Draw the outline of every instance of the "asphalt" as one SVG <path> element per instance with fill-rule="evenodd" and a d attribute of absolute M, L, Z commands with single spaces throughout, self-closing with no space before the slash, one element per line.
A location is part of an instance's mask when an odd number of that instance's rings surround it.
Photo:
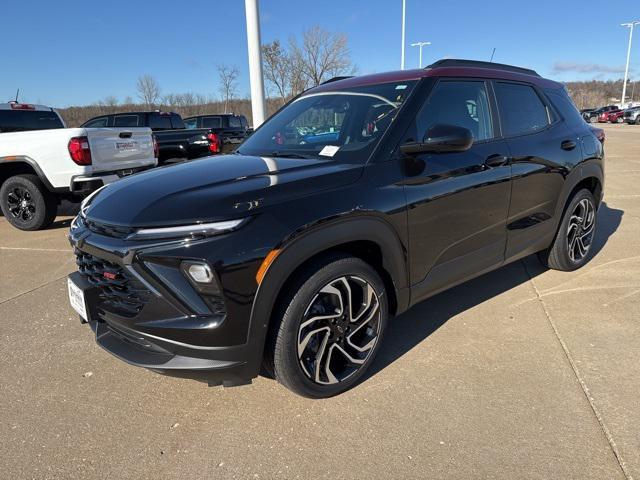
<path fill-rule="evenodd" d="M 12 479 L 302 478 L 361 479 L 415 478 L 640 479 L 640 157 L 640 126 L 615 125 L 606 127 L 607 172 L 605 202 L 600 210 L 594 259 L 582 269 L 571 274 L 544 270 L 533 256 L 429 299 L 393 321 L 371 376 L 355 389 L 331 400 L 313 401 L 297 397 L 270 379 L 258 378 L 252 385 L 227 389 L 160 375 L 125 365 L 100 349 L 68 304 L 65 277 L 75 266 L 65 235 L 70 217 L 61 216 L 51 230 L 21 233 L 0 220 L 0 478 Z"/>

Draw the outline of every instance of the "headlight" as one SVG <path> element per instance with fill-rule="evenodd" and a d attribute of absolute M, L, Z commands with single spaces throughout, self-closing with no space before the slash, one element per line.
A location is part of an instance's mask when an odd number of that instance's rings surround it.
<path fill-rule="evenodd" d="M 208 236 L 215 235 L 231 231 L 240 227 L 248 219 L 245 218 L 241 219 L 227 221 L 208 223 L 193 224 L 189 225 L 171 227 L 151 228 L 141 228 L 126 238 L 133 240 L 175 238 L 193 236 Z"/>

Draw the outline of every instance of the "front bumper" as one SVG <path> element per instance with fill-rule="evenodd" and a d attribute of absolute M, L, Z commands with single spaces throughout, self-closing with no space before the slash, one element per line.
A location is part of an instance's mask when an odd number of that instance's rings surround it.
<path fill-rule="evenodd" d="M 206 259 L 203 252 L 211 250 L 211 243 L 217 240 L 211 238 L 201 242 L 141 243 L 133 248 L 123 240 L 95 233 L 84 227 L 72 230 L 69 237 L 77 255 L 80 270 L 68 276 L 84 293 L 88 324 L 95 334 L 96 342 L 107 351 L 129 364 L 176 376 L 192 378 L 214 385 L 222 384 L 226 386 L 246 384 L 259 374 L 264 339 L 249 333 L 250 302 L 239 296 L 240 309 L 235 298 L 224 298 L 224 311 L 216 310 L 217 304 L 203 301 L 179 270 L 170 268 L 175 259 Z M 100 276 L 104 271 L 117 272 L 118 281 L 127 282 L 127 289 L 118 288 L 127 303 L 120 305 Z M 93 269 L 90 276 L 83 264 L 88 256 L 101 262 L 99 270 Z M 225 284 L 224 268 L 218 275 L 221 285 Z"/>

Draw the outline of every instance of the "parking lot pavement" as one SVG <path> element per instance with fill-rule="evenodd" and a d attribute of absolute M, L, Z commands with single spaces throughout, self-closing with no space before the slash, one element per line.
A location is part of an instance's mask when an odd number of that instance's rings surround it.
<path fill-rule="evenodd" d="M 512 264 L 426 301 L 392 322 L 373 372 L 359 387 L 337 398 L 316 402 L 297 397 L 270 380 L 259 378 L 251 386 L 228 389 L 210 388 L 197 382 L 164 376 L 127 366 L 99 348 L 68 305 L 64 275 L 75 267 L 65 236 L 66 223 L 42 232 L 17 232 L 0 217 L 0 470 L 5 478 L 196 478 L 544 478 L 609 479 L 640 478 L 640 325 L 640 157 L 640 126 L 606 126 L 608 159 L 605 202 L 599 212 L 597 254 L 585 268 L 573 273 L 544 271 L 534 257 Z"/>

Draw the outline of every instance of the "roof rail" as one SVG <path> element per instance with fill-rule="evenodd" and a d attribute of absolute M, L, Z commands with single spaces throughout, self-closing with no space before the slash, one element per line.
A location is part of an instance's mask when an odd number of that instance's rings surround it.
<path fill-rule="evenodd" d="M 337 81 L 346 79 L 351 78 L 353 78 L 353 76 L 337 76 L 335 77 L 334 77 L 321 83 L 320 85 L 322 85 L 330 83 Z"/>
<path fill-rule="evenodd" d="M 540 75 L 534 70 L 516 66 L 504 64 L 483 61 L 459 59 L 441 59 L 425 68 L 458 67 L 470 67 L 487 69 L 508 71 L 540 77 Z"/>

